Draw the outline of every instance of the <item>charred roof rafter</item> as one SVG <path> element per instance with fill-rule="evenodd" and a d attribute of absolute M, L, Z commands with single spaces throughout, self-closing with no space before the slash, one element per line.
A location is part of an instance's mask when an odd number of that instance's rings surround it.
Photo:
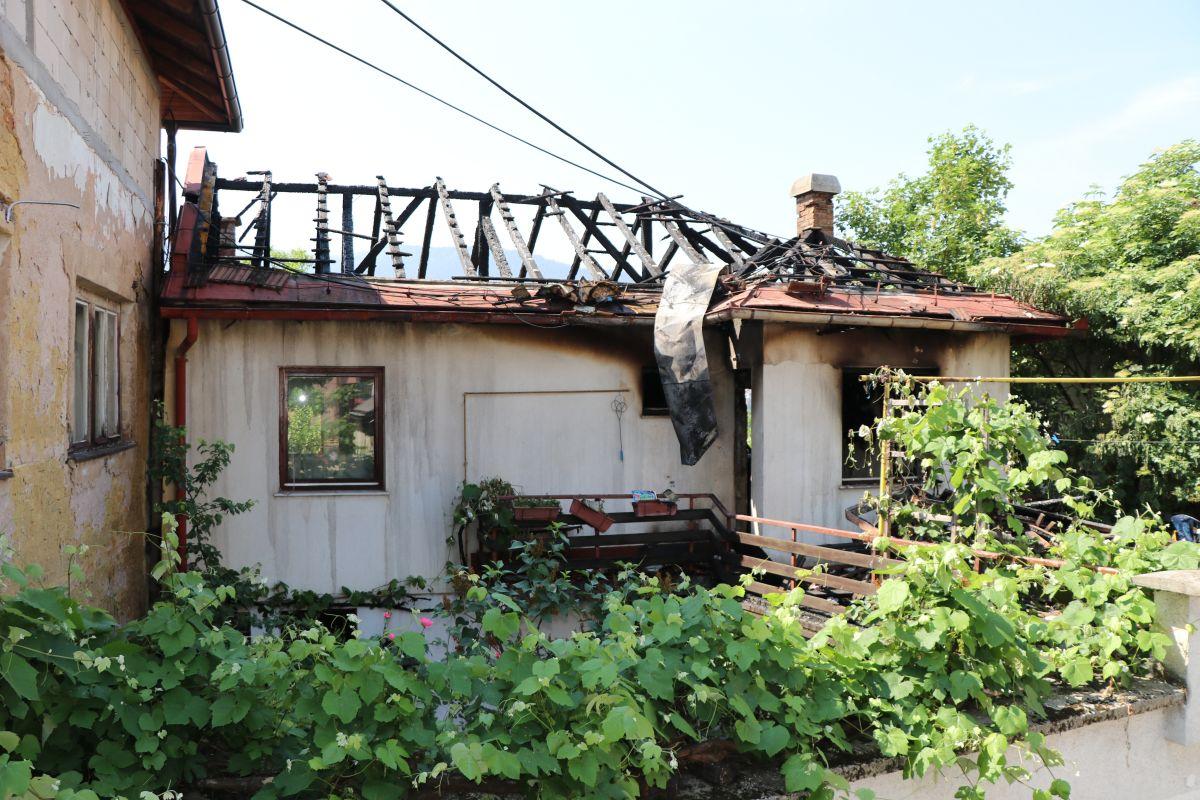
<path fill-rule="evenodd" d="M 575 280 L 581 273 L 589 279 L 648 285 L 660 285 L 681 250 L 687 262 L 713 260 L 724 265 L 730 279 L 747 284 L 806 281 L 846 291 L 968 293 L 977 291 L 908 262 L 814 230 L 792 239 L 773 236 L 685 206 L 676 198 L 642 198 L 640 203 L 612 202 L 602 193 L 589 200 L 546 187 L 539 194 L 505 195 L 497 183 L 485 191 L 450 190 L 441 179 L 421 188 L 389 186 L 382 179 L 375 185 L 263 181 L 253 178 L 226 179 L 213 176 L 212 191 L 256 193 L 247 206 L 261 206 L 252 226 L 257 233 L 250 266 L 265 268 L 270 244 L 270 202 L 282 194 L 341 195 L 343 199 L 343 229 L 326 228 L 321 234 L 370 239 L 372 246 L 356 267 L 341 270 L 374 277 L 376 256 L 396 249 L 406 223 L 416 215 L 421 221 L 421 248 L 416 280 L 428 279 L 429 252 L 436 225 L 446 224 L 463 272 L 455 279 L 479 281 L 547 280 L 535 253 L 547 216 L 554 216 L 574 255 L 566 280 Z M 376 200 L 370 235 L 354 232 L 352 204 L 354 196 L 370 196 Z M 236 252 L 214 253 L 211 248 L 193 268 L 203 272 L 206 266 L 247 264 L 245 256 Z M 526 236 L 513 212 L 517 207 L 532 210 L 532 223 Z M 324 244 L 312 261 L 327 269 L 329 251 Z M 399 215 L 391 216 L 390 199 L 403 198 L 407 201 Z M 656 239 L 667 244 L 660 257 L 653 256 Z M 521 264 L 518 272 L 510 263 L 514 250 Z M 466 211 L 456 211 L 454 204 L 469 204 Z M 400 268 L 396 278 L 413 279 Z M 474 230 L 462 226 L 474 218 Z"/>

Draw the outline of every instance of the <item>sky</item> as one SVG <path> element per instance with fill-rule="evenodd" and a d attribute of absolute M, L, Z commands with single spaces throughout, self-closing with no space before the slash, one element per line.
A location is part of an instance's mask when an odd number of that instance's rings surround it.
<path fill-rule="evenodd" d="M 676 0 L 407 2 L 393 1 L 503 84 L 627 170 L 690 205 L 781 236 L 794 232 L 794 207 L 788 192 L 793 179 L 811 172 L 834 173 L 845 190 L 867 190 L 924 168 L 928 136 L 974 124 L 1013 150 L 1008 222 L 1032 237 L 1049 232 L 1055 211 L 1096 186 L 1108 191 L 1156 150 L 1200 133 L 1200 3 L 1190 0 L 1151 2 L 845 2 Z M 286 28 L 239 0 L 220 0 L 245 122 L 242 133 L 180 132 L 180 172 L 193 145 L 205 145 L 224 178 L 269 168 L 278 180 L 310 181 L 322 170 L 336 183 L 367 184 L 383 173 L 390 185 L 425 186 L 441 175 L 452 189 L 483 190 L 498 181 L 507 194 L 534 193 L 544 183 L 589 199 L 601 190 L 615 201 L 637 202 L 635 194 L 518 144 Z M 472 73 L 377 0 L 256 0 L 263 5 L 498 125 L 605 174 L 613 172 Z M 312 209 L 279 206 L 273 221 L 277 247 L 310 247 Z M 568 259 L 570 246 L 559 240 L 546 255 Z M 450 244 L 440 227 L 435 244 Z"/>

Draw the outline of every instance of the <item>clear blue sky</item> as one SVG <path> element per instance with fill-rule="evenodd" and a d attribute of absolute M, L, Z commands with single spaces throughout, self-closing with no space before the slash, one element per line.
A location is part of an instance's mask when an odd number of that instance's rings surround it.
<path fill-rule="evenodd" d="M 1107 190 L 1157 148 L 1200 134 L 1200 2 L 1039 2 L 981 3 L 632 1 L 398 2 L 403 8 L 502 82 L 627 168 L 691 204 L 754 227 L 789 234 L 795 222 L 788 190 L 794 177 L 807 172 L 836 173 L 845 189 L 866 189 L 922 168 L 928 135 L 974 123 L 1013 150 L 1009 222 L 1035 236 L 1048 231 L 1054 212 L 1096 183 Z M 452 188 L 483 189 L 498 180 L 507 193 L 532 192 L 543 182 L 590 197 L 600 189 L 616 200 L 632 199 L 631 193 L 522 147 L 294 33 L 237 0 L 220 0 L 246 121 L 242 134 L 182 133 L 180 169 L 193 144 L 206 144 L 224 176 L 270 167 L 278 180 L 307 180 L 323 169 L 337 182 L 369 183 L 381 172 L 392 185 L 424 186 L 440 174 Z M 581 159 L 587 156 L 446 55 L 376 0 L 259 0 L 263 4 L 405 77 L 543 145 Z M 277 218 L 281 246 L 308 246 L 310 208 L 289 210 L 289 223 Z"/>

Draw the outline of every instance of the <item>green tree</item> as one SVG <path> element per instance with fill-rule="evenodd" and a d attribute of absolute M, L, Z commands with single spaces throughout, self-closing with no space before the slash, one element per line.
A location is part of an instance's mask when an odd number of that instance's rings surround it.
<path fill-rule="evenodd" d="M 1200 152 L 1200 142 L 1188 140 L 1156 154 L 1130 175 L 1110 198 L 1095 192 L 1059 212 L 1051 234 L 1009 257 L 991 260 L 974 267 L 971 276 L 976 283 L 1008 292 L 1028 302 L 1088 319 L 1091 333 L 1086 339 L 1035 345 L 1017 351 L 1016 370 L 1039 375 L 1195 374 L 1200 357 Z M 1200 387 L 1194 384 L 1142 385 L 1109 388 L 1036 387 L 1022 392 L 1042 412 L 1079 463 L 1086 463 L 1098 482 L 1113 486 L 1126 505 L 1147 504 L 1162 511 L 1177 509 L 1200 515 Z"/>
<path fill-rule="evenodd" d="M 1011 162 L 1008 145 L 997 146 L 983 131 L 969 125 L 959 135 L 949 132 L 929 138 L 929 164 L 927 172 L 914 178 L 901 174 L 885 187 L 864 192 L 847 192 L 841 196 L 837 216 L 840 228 L 862 244 L 907 258 L 920 265 L 958 280 L 966 280 L 969 269 L 987 257 L 1009 255 L 1020 247 L 1020 234 L 1004 225 L 1005 199 L 1013 184 L 1006 175 Z"/>

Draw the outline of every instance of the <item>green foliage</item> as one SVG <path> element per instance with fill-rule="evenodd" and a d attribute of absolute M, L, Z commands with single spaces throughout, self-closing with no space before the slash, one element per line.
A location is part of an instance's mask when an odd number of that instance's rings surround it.
<path fill-rule="evenodd" d="M 1111 198 L 1094 193 L 1058 213 L 1052 234 L 1007 258 L 986 262 L 973 271 L 975 281 L 1069 315 L 1089 318 L 1088 338 L 1030 349 L 1015 365 L 1022 374 L 1082 375 L 1109 374 L 1195 374 L 1200 352 L 1200 320 L 1196 300 L 1200 292 L 1200 142 L 1191 139 L 1156 154 L 1125 180 Z M 1131 385 L 1113 389 L 1023 389 L 1021 394 L 1042 411 L 1079 461 L 1086 461 L 1097 480 L 1111 486 L 1125 505 L 1200 511 L 1200 385 Z"/>
<path fill-rule="evenodd" d="M 939 272 L 957 280 L 966 280 L 970 269 L 987 257 L 1008 255 L 1018 248 L 1021 237 L 1003 224 L 1006 195 L 1013 185 L 1006 175 L 1011 163 L 1008 145 L 997 146 L 978 128 L 968 125 L 959 136 L 949 132 L 930 138 L 928 172 L 916 177 L 900 175 L 885 188 L 864 192 L 845 192 L 839 200 L 837 216 L 838 225 L 863 245 L 908 258 L 922 267 Z"/>
<path fill-rule="evenodd" d="M 201 441 L 194 447 L 187 441 L 186 430 L 166 423 L 160 403 L 154 413 L 153 452 L 150 472 L 152 478 L 182 491 L 183 497 L 161 502 L 156 510 L 187 519 L 189 524 L 188 550 L 190 559 L 199 569 L 220 570 L 220 552 L 211 542 L 212 532 L 226 517 L 243 513 L 253 507 L 254 501 L 234 501 L 223 497 L 209 498 L 209 492 L 229 463 L 235 446 L 221 441 Z M 194 463 L 189 466 L 189 457 Z"/>
<path fill-rule="evenodd" d="M 812 791 L 822 798 L 847 793 L 848 783 L 827 766 L 832 757 L 858 752 L 865 739 L 915 777 L 955 766 L 972 782 L 958 796 L 983 797 L 982 783 L 1027 781 L 1030 758 L 1052 766 L 1062 762 L 1029 727 L 1054 686 L 1121 681 L 1146 672 L 1168 643 L 1151 625 L 1153 602 L 1129 580 L 1137 571 L 1198 566 L 1200 549 L 1139 518 L 1124 518 L 1108 537 L 1088 526 L 1071 526 L 1045 555 L 1062 560 L 1060 567 L 1024 558 L 1034 550 L 1010 523 L 1004 507 L 1052 487 L 1085 507 L 1104 498 L 1070 474 L 1027 410 L 933 388 L 928 409 L 908 411 L 882 426 L 878 434 L 914 456 L 909 478 L 933 489 L 948 469 L 957 486 L 945 499 L 976 544 L 1004 555 L 983 563 L 959 536 L 940 535 L 923 514 L 946 509 L 901 496 L 892 508 L 903 535 L 930 538 L 929 547 L 896 549 L 898 560 L 874 596 L 861 599 L 808 640 L 798 592 L 770 595 L 771 614 L 745 611 L 741 586 L 704 587 L 629 574 L 602 599 L 590 629 L 559 640 L 544 636 L 529 613 L 563 607 L 577 588 L 561 569 L 561 538 L 520 542 L 511 562 L 471 581 L 465 614 L 478 628 L 441 659 L 432 657 L 425 634 L 405 631 L 376 640 L 338 637 L 320 624 L 299 624 L 254 639 L 221 622 L 222 608 L 241 599 L 197 572 L 178 574 L 173 517 L 164 517 L 164 562 L 154 569 L 165 590 L 145 618 L 123 625 L 8 564 L 2 572 L 19 590 L 0 604 L 0 780 L 10 792 L 35 791 L 36 797 L 114 797 L 192 787 L 207 777 L 262 776 L 256 797 L 402 797 L 433 786 L 488 789 L 501 782 L 539 798 L 631 798 L 664 786 L 682 766 L 720 749 L 779 762 L 788 791 Z M 1057 779 L 1046 796 L 1067 798 L 1070 787 Z"/>
<path fill-rule="evenodd" d="M 494 645 L 504 637 L 494 631 L 501 608 L 513 613 L 508 620 L 524 620 L 526 625 L 535 627 L 557 615 L 574 613 L 585 626 L 593 623 L 601 614 L 605 596 L 618 587 L 627 587 L 636 577 L 631 569 L 623 569 L 611 580 L 599 570 L 566 570 L 568 537 L 561 523 L 551 523 L 543 534 L 524 539 L 511 541 L 505 559 L 486 564 L 478 574 L 461 566 L 449 567 L 450 582 L 457 592 L 445 610 L 451 621 L 451 631 L 457 647 L 464 650 Z"/>
<path fill-rule="evenodd" d="M 467 564 L 466 538 L 472 528 L 481 543 L 490 544 L 492 549 L 505 550 L 517 531 L 512 514 L 512 505 L 500 499 L 516 493 L 513 486 L 499 477 L 483 479 L 478 483 L 464 483 L 460 488 L 459 498 L 452 512 L 454 531 L 450 542 L 457 542 L 460 564 Z"/>
<path fill-rule="evenodd" d="M 1003 625 L 1014 626 L 1022 638 L 1040 649 L 1052 676 L 1073 687 L 1097 680 L 1120 681 L 1150 668 L 1147 659 L 1163 657 L 1166 636 L 1150 629 L 1154 603 L 1130 581 L 1135 574 L 1172 569 L 1193 569 L 1200 565 L 1200 545 L 1176 541 L 1164 526 L 1152 520 L 1123 516 L 1108 534 L 1078 521 L 1060 531 L 1049 547 L 1030 535 L 1011 508 L 1048 495 L 1062 497 L 1070 510 L 1084 521 L 1111 502 L 1110 493 L 1099 491 L 1067 466 L 1068 457 L 1040 433 L 1041 421 L 1029 407 L 1019 402 L 1004 403 L 935 385 L 909 388 L 928 404 L 882 422 L 876 435 L 907 455 L 908 467 L 900 477 L 919 493 L 908 492 L 882 503 L 905 537 L 931 541 L 957 541 L 1002 556 L 978 576 L 978 596 L 994 608 L 1003 607 Z M 878 603 L 881 611 L 899 604 L 881 589 Z M 1063 565 L 1050 569 L 1043 559 L 1061 560 Z M 910 591 L 917 577 L 909 571 Z"/>
<path fill-rule="evenodd" d="M 530 496 L 519 496 L 512 499 L 512 506 L 515 508 L 552 508 L 560 505 L 558 500 L 551 498 L 545 498 Z"/>

